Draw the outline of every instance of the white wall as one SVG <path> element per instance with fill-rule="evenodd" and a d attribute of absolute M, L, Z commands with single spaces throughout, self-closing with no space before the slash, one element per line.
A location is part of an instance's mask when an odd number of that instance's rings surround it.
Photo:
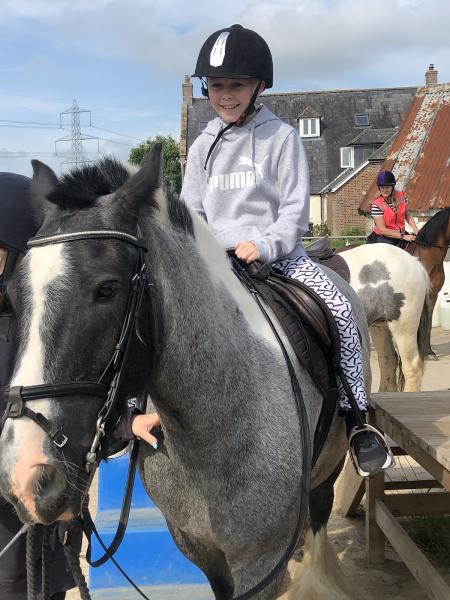
<path fill-rule="evenodd" d="M 310 216 L 309 221 L 319 225 L 321 224 L 321 195 L 310 195 Z M 326 211 L 326 203 L 324 200 L 324 210 L 323 221 L 325 224 L 327 218 Z"/>

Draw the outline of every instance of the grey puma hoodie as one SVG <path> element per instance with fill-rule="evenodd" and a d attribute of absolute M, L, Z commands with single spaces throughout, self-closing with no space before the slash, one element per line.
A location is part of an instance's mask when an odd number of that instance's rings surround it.
<path fill-rule="evenodd" d="M 301 141 L 295 129 L 282 121 L 263 105 L 253 119 L 241 127 L 233 127 L 224 134 L 214 149 L 205 167 L 207 153 L 218 133 L 226 124 L 218 117 L 211 121 L 190 148 L 181 196 L 188 205 L 207 221 L 214 233 L 226 247 L 233 247 L 240 241 L 252 241 L 258 246 L 263 262 L 274 261 L 283 257 L 305 255 L 300 240 L 308 229 L 309 211 L 309 176 L 306 155 Z"/>

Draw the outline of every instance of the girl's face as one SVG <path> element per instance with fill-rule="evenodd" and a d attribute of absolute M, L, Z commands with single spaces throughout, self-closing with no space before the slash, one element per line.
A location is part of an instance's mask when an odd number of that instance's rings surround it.
<path fill-rule="evenodd" d="M 383 197 L 384 198 L 388 198 L 391 194 L 393 190 L 393 186 L 379 186 L 379 188 L 380 192 Z"/>
<path fill-rule="evenodd" d="M 258 83 L 257 79 L 232 79 L 209 77 L 208 82 L 209 99 L 215 111 L 222 119 L 225 123 L 231 123 L 237 120 L 247 108 Z M 264 90 L 264 84 L 262 82 L 260 92 Z"/>

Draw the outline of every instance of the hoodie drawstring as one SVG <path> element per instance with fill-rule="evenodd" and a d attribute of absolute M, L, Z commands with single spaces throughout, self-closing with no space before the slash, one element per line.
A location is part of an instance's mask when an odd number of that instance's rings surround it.
<path fill-rule="evenodd" d="M 255 161 L 255 132 L 256 124 L 255 120 L 253 120 L 250 131 L 250 152 L 252 171 L 254 179 L 255 184 L 255 188 L 257 185 L 257 177 Z"/>

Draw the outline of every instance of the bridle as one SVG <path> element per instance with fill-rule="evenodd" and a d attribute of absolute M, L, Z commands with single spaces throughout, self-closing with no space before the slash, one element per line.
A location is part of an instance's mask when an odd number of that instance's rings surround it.
<path fill-rule="evenodd" d="M 65 398 L 76 395 L 87 395 L 100 397 L 104 402 L 97 416 L 96 431 L 88 452 L 85 457 L 85 470 L 92 475 L 100 460 L 101 439 L 105 436 L 105 427 L 113 409 L 119 401 L 122 380 L 127 364 L 134 332 L 139 342 L 147 346 L 139 331 L 139 321 L 141 317 L 144 293 L 154 289 L 154 284 L 148 281 L 146 264 L 144 257 L 147 247 L 141 239 L 125 232 L 112 230 L 90 230 L 46 236 L 38 236 L 30 239 L 28 243 L 29 248 L 62 243 L 70 243 L 82 240 L 117 239 L 133 245 L 137 250 L 137 258 L 134 273 L 131 279 L 126 311 L 120 334 L 113 353 L 97 382 L 84 381 L 28 386 L 18 386 L 10 388 L 4 419 L 27 417 L 41 427 L 58 448 L 64 448 L 70 437 L 40 413 L 34 411 L 26 406 L 27 401 L 50 398 Z M 152 368 L 156 363 L 159 352 L 158 326 L 154 304 L 151 300 L 147 305 L 151 313 L 152 339 Z"/>

